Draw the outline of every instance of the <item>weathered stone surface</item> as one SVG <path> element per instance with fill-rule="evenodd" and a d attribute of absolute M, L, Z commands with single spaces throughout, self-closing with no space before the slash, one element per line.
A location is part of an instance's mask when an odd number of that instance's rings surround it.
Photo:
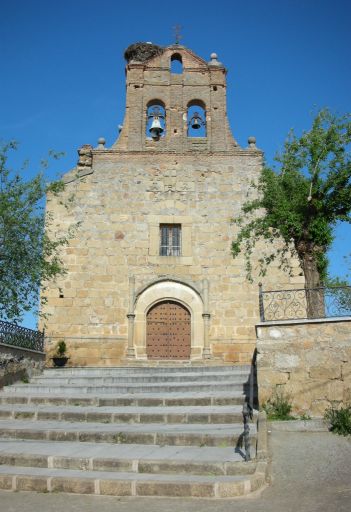
<path fill-rule="evenodd" d="M 49 431 L 47 434 L 47 438 L 50 440 L 55 441 L 75 441 L 78 439 L 79 433 L 77 432 L 54 431 Z M 45 432 L 42 433 L 44 434 L 43 438 L 45 438 Z"/>
<path fill-rule="evenodd" d="M 26 381 L 33 375 L 40 373 L 44 366 L 45 362 L 45 357 L 43 353 L 35 352 L 18 347 L 0 343 L 0 389 L 4 386 L 21 380 Z"/>
<path fill-rule="evenodd" d="M 1 464 L 18 466 L 29 467 L 48 467 L 47 457 L 43 456 L 37 455 L 36 456 L 23 454 L 8 456 L 5 454 L 0 456 Z"/>
<path fill-rule="evenodd" d="M 60 417 L 60 413 L 53 411 L 38 411 L 37 414 L 37 419 L 40 420 L 58 420 Z"/>
<path fill-rule="evenodd" d="M 166 417 L 165 415 L 159 414 L 140 414 L 140 423 L 165 423 Z"/>
<path fill-rule="evenodd" d="M 47 491 L 47 477 L 29 476 L 16 476 L 16 490 L 21 491 L 32 491 L 43 492 Z"/>
<path fill-rule="evenodd" d="M 0 489 L 7 490 L 11 490 L 12 488 L 12 477 L 10 476 L 4 475 L 0 475 Z"/>
<path fill-rule="evenodd" d="M 83 458 L 77 458 L 61 457 L 55 456 L 53 460 L 52 464 L 54 468 L 71 469 L 77 469 L 86 470 L 90 469 L 90 463 L 89 459 Z"/>
<path fill-rule="evenodd" d="M 128 481 L 104 480 L 99 481 L 100 490 L 100 494 L 104 495 L 123 496 L 132 496 L 132 482 Z"/>
<path fill-rule="evenodd" d="M 284 384 L 289 381 L 290 374 L 281 370 L 277 369 L 276 370 L 272 369 L 266 369 L 260 365 L 259 380 L 259 386 L 264 386 L 262 387 Z"/>
<path fill-rule="evenodd" d="M 141 461 L 138 466 L 138 470 L 140 473 L 173 474 L 175 473 L 180 474 L 207 475 L 226 475 L 223 464 L 217 463 L 209 463 L 203 462 L 193 463 L 178 461 L 159 462 L 149 461 Z"/>
<path fill-rule="evenodd" d="M 15 413 L 14 411 L 14 418 L 17 419 L 34 419 L 35 415 L 35 412 L 20 411 L 16 411 Z"/>
<path fill-rule="evenodd" d="M 53 477 L 51 481 L 51 490 L 54 492 L 65 492 L 69 493 L 90 494 L 95 494 L 95 484 L 93 479 L 87 480 L 76 478 Z"/>
<path fill-rule="evenodd" d="M 0 419 L 2 419 L 11 418 L 12 416 L 12 411 L 0 411 Z"/>
<path fill-rule="evenodd" d="M 298 355 L 292 354 L 281 354 L 281 353 L 275 355 L 275 363 L 276 367 L 281 368 L 285 368 L 289 369 L 293 368 L 298 367 L 300 363 L 300 359 Z"/>
<path fill-rule="evenodd" d="M 214 496 L 214 491 L 213 484 L 206 484 L 204 483 L 200 484 L 192 483 L 190 484 L 181 482 L 177 483 L 169 482 L 171 483 L 158 482 L 156 483 L 151 481 L 149 482 L 137 482 L 136 487 L 136 494 L 139 496 L 161 496 L 184 497 L 196 497 L 209 498 Z"/>
<path fill-rule="evenodd" d="M 275 334 L 271 335 L 273 329 L 269 324 L 259 327 L 259 335 L 257 339 L 259 396 L 261 404 L 267 401 L 278 389 L 290 397 L 295 413 L 306 413 L 317 416 L 323 415 L 328 407 L 349 403 L 351 392 L 351 360 L 348 355 L 351 348 L 351 320 L 346 318 L 341 321 L 328 320 L 289 322 L 278 325 L 281 336 L 277 345 Z"/>
<path fill-rule="evenodd" d="M 330 366 L 311 368 L 309 374 L 310 372 L 310 377 L 313 379 L 329 379 L 327 380 L 336 379 L 341 379 L 341 365 L 339 361 L 339 364 L 335 366 Z"/>
<path fill-rule="evenodd" d="M 105 471 L 133 471 L 133 461 L 129 460 L 109 459 L 98 458 L 100 459 L 93 459 L 92 466 L 94 470 Z"/>
<path fill-rule="evenodd" d="M 235 482 L 220 482 L 218 485 L 218 497 L 223 498 L 227 498 L 239 496 L 249 493 L 251 489 L 250 480 Z"/>

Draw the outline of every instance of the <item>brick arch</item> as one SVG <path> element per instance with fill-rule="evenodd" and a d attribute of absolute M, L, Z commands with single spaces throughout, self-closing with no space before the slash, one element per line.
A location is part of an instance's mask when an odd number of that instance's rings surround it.
<path fill-rule="evenodd" d="M 188 102 L 187 107 L 187 112 L 186 116 L 187 120 L 187 137 L 206 137 L 207 135 L 206 105 L 205 102 L 199 99 L 193 99 Z M 193 130 L 191 120 L 195 116 L 200 116 L 201 121 L 200 122 L 198 130 Z"/>
<path fill-rule="evenodd" d="M 195 98 L 189 101 L 188 100 L 187 106 L 188 110 L 191 106 L 192 107 L 196 106 L 206 111 L 206 104 L 203 100 Z"/>
<path fill-rule="evenodd" d="M 202 299 L 199 292 L 187 284 L 174 280 L 163 280 L 152 283 L 148 286 L 143 288 L 137 295 L 135 307 L 135 317 L 134 346 L 136 350 L 136 357 L 142 359 L 146 359 L 146 320 L 147 314 L 154 305 L 167 300 L 181 304 L 190 312 L 191 318 L 191 344 L 190 359 L 201 359 L 204 346 L 204 327 L 203 318 L 204 308 Z"/>
<path fill-rule="evenodd" d="M 178 52 L 176 52 L 171 55 L 170 61 L 170 65 L 171 73 L 175 74 L 179 74 L 183 73 L 183 60 L 181 54 Z"/>
<path fill-rule="evenodd" d="M 146 105 L 145 133 L 146 138 L 150 138 L 149 128 L 151 127 L 152 121 L 153 118 L 149 116 L 155 111 L 155 109 L 159 111 L 161 117 L 158 118 L 161 126 L 163 130 L 161 137 L 164 137 L 166 132 L 167 126 L 166 115 L 166 106 L 164 102 L 157 98 L 155 98 L 148 101 Z"/>
<path fill-rule="evenodd" d="M 156 106 L 160 106 L 164 109 L 166 109 L 166 105 L 164 101 L 157 97 L 153 98 L 148 101 L 147 100 L 146 108 L 148 109 L 149 107 Z"/>

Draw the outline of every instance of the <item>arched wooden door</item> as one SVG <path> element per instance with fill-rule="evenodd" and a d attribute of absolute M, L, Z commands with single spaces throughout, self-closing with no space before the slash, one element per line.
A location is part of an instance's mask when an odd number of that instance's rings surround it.
<path fill-rule="evenodd" d="M 160 302 L 155 305 L 149 310 L 146 320 L 146 349 L 148 359 L 189 359 L 191 346 L 191 316 L 189 311 L 182 305 L 176 302 L 167 300 Z"/>

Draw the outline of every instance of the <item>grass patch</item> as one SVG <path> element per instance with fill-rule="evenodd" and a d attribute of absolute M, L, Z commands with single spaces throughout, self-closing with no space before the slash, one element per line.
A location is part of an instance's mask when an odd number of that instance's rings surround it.
<path fill-rule="evenodd" d="M 113 439 L 116 444 L 123 444 L 127 442 L 127 437 L 123 432 L 119 432 L 113 436 Z"/>
<path fill-rule="evenodd" d="M 334 408 L 332 407 L 326 410 L 324 417 L 329 423 L 329 430 L 337 434 L 345 436 L 351 435 L 351 405 L 344 407 Z"/>
<path fill-rule="evenodd" d="M 297 419 L 291 414 L 292 408 L 291 398 L 287 395 L 282 392 L 275 391 L 277 392 L 263 405 L 263 410 L 266 412 L 268 420 L 292 420 Z"/>

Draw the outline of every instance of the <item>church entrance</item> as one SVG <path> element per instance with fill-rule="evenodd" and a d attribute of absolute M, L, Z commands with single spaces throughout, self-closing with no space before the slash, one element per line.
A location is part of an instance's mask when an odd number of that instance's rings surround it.
<path fill-rule="evenodd" d="M 189 359 L 191 347 L 191 315 L 187 308 L 179 303 L 173 301 L 167 300 L 158 303 L 151 308 L 147 314 L 146 324 L 146 350 L 148 359 Z"/>

